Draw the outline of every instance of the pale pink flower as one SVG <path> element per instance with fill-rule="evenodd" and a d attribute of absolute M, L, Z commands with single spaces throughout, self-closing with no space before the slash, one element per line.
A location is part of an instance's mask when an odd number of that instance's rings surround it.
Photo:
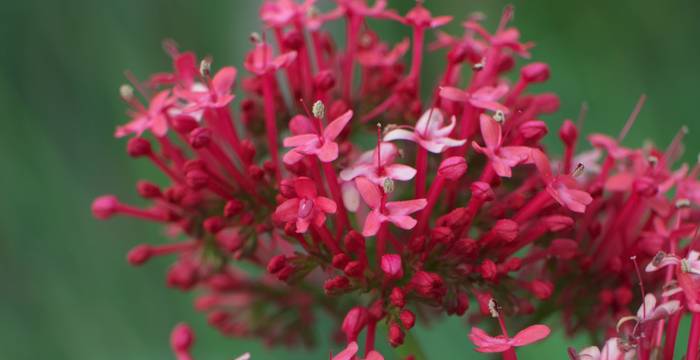
<path fill-rule="evenodd" d="M 236 80 L 237 70 L 233 67 L 225 67 L 218 71 L 211 81 L 211 86 L 208 88 L 204 86 L 193 86 L 189 89 L 179 88 L 175 88 L 175 95 L 189 103 L 183 110 L 186 112 L 192 112 L 209 108 L 214 109 L 225 107 L 236 97 L 230 92 Z"/>
<path fill-rule="evenodd" d="M 384 141 L 407 140 L 415 142 L 428 151 L 434 153 L 442 153 L 446 148 L 461 146 L 465 143 L 465 140 L 454 139 L 449 137 L 455 127 L 456 121 L 454 115 L 450 120 L 449 124 L 444 125 L 444 118 L 442 112 L 438 109 L 428 109 L 418 120 L 413 131 L 401 128 L 394 129 L 387 132 L 384 136 Z"/>

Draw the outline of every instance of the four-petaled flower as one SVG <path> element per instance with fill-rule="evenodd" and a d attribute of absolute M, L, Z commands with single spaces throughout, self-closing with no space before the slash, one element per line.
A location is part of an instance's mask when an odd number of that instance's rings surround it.
<path fill-rule="evenodd" d="M 555 177 L 552 173 L 550 164 L 546 155 L 541 150 L 533 149 L 531 152 L 533 160 L 539 172 L 546 184 L 546 190 L 558 203 L 572 211 L 580 213 L 584 213 L 587 205 L 592 202 L 592 198 L 590 194 L 585 191 L 576 189 L 577 183 L 575 179 L 569 175 L 560 174 Z"/>
<path fill-rule="evenodd" d="M 321 131 L 314 130 L 313 132 L 309 133 L 292 136 L 285 138 L 283 144 L 286 147 L 295 147 L 284 155 L 283 160 L 286 164 L 293 164 L 301 160 L 306 155 L 314 155 L 318 156 L 319 160 L 326 163 L 331 162 L 337 159 L 339 146 L 335 140 L 339 135 L 353 116 L 352 110 L 348 110 L 330 123 Z"/>
<path fill-rule="evenodd" d="M 494 337 L 489 335 L 483 330 L 477 327 L 473 327 L 469 335 L 470 340 L 477 346 L 474 350 L 485 353 L 503 352 L 515 347 L 525 346 L 539 341 L 547 337 L 550 333 L 550 329 L 546 325 L 537 324 L 529 327 L 517 333 L 514 337 L 510 338 L 501 335 Z"/>
<path fill-rule="evenodd" d="M 273 216 L 278 220 L 282 222 L 296 222 L 296 232 L 301 233 L 305 233 L 311 223 L 320 227 L 326 220 L 326 213 L 334 214 L 337 209 L 336 203 L 332 200 L 322 196 L 318 196 L 315 183 L 310 178 L 302 177 L 295 179 L 293 185 L 296 197 L 285 201 L 277 207 Z"/>
<path fill-rule="evenodd" d="M 460 146 L 464 144 L 465 140 L 454 139 L 449 137 L 455 127 L 456 121 L 454 116 L 450 119 L 450 123 L 444 126 L 444 118 L 442 112 L 438 109 L 428 109 L 419 119 L 416 124 L 414 131 L 411 131 L 401 128 L 394 129 L 387 132 L 384 136 L 384 141 L 405 140 L 413 141 L 417 143 L 428 151 L 434 153 L 441 153 L 447 148 Z"/>
<path fill-rule="evenodd" d="M 168 116 L 166 112 L 173 102 L 169 90 L 165 90 L 155 95 L 150 101 L 148 109 L 143 108 L 139 110 L 132 116 L 132 120 L 128 123 L 117 128 L 115 133 L 115 137 L 123 137 L 129 134 L 134 134 L 137 136 L 142 136 L 143 132 L 149 129 L 155 136 L 162 137 L 166 135 L 168 127 Z"/>
<path fill-rule="evenodd" d="M 237 70 L 232 67 L 224 67 L 216 73 L 212 80 L 209 88 L 197 84 L 188 89 L 179 87 L 175 88 L 175 95 L 189 103 L 183 110 L 186 112 L 191 112 L 200 110 L 221 108 L 226 106 L 236 97 L 230 92 L 236 80 Z"/>
<path fill-rule="evenodd" d="M 499 84 L 497 87 L 487 86 L 482 87 L 472 93 L 453 87 L 445 86 L 440 88 L 440 96 L 445 99 L 457 102 L 467 102 L 475 108 L 488 110 L 496 112 L 499 111 L 506 115 L 511 111 L 505 106 L 499 103 L 498 100 L 506 94 L 509 90 L 508 86 L 504 84 Z"/>
<path fill-rule="evenodd" d="M 532 148 L 524 146 L 502 146 L 502 126 L 492 118 L 485 114 L 481 114 L 480 119 L 480 125 L 482 136 L 486 147 L 481 146 L 476 142 L 472 142 L 472 146 L 478 152 L 487 156 L 494 171 L 501 177 L 511 177 L 512 173 L 511 169 L 517 165 L 525 163 L 531 162 L 531 155 Z"/>
<path fill-rule="evenodd" d="M 419 199 L 391 202 L 386 202 L 385 198 L 386 196 L 379 187 L 363 177 L 355 178 L 356 185 L 363 199 L 372 210 L 367 216 L 362 232 L 363 236 L 373 236 L 377 234 L 382 224 L 388 221 L 401 228 L 407 230 L 412 229 L 418 222 L 408 215 L 423 209 L 427 204 L 426 199 Z"/>
<path fill-rule="evenodd" d="M 358 353 L 359 348 L 357 343 L 353 341 L 353 342 L 349 343 L 347 347 L 342 351 L 336 355 L 331 357 L 331 360 L 384 360 L 383 356 L 375 350 L 370 351 L 364 359 L 354 356 Z"/>

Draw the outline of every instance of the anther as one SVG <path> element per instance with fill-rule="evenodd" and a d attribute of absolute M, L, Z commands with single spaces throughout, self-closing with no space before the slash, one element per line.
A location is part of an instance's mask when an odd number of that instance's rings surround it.
<path fill-rule="evenodd" d="M 493 119 L 500 124 L 503 124 L 505 121 L 505 115 L 502 110 L 497 110 L 493 116 Z"/>
<path fill-rule="evenodd" d="M 313 116 L 319 119 L 324 119 L 325 117 L 325 107 L 323 102 L 319 100 L 313 104 L 312 109 Z"/>
<path fill-rule="evenodd" d="M 675 205 L 675 206 L 677 209 L 681 209 L 690 207 L 690 200 L 685 198 L 683 198 L 676 200 Z"/>
<path fill-rule="evenodd" d="M 120 86 L 119 91 L 120 95 L 125 101 L 129 101 L 133 99 L 134 91 L 133 87 L 127 84 L 124 84 Z"/>
<path fill-rule="evenodd" d="M 205 58 L 200 62 L 199 71 L 202 77 L 209 77 L 211 72 L 211 60 L 207 58 Z"/>
<path fill-rule="evenodd" d="M 582 175 L 585 169 L 584 165 L 582 163 L 578 163 L 574 170 L 572 171 L 571 176 L 574 177 L 578 177 Z"/>
<path fill-rule="evenodd" d="M 484 58 L 483 57 L 480 61 L 472 66 L 472 70 L 475 71 L 480 71 L 485 67 L 486 63 L 486 59 Z"/>

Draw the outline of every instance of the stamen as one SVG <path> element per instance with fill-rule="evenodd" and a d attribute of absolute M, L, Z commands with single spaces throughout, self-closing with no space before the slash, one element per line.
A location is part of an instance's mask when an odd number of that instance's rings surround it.
<path fill-rule="evenodd" d="M 472 66 L 472 70 L 477 72 L 483 70 L 486 65 L 486 58 L 482 58 L 480 61 Z"/>
<path fill-rule="evenodd" d="M 491 298 L 488 303 L 488 307 L 492 317 L 496 318 L 500 317 L 499 316 L 500 305 L 494 300 L 496 299 Z"/>
<path fill-rule="evenodd" d="M 318 100 L 313 104 L 312 109 L 313 116 L 319 119 L 324 119 L 325 117 L 325 108 L 324 103 L 320 100 Z"/>
<path fill-rule="evenodd" d="M 393 180 L 390 178 L 385 178 L 385 179 L 382 185 L 383 187 L 384 192 L 387 194 L 389 194 L 393 192 L 395 188 L 395 184 Z"/>
<path fill-rule="evenodd" d="M 633 256 L 629 258 L 632 260 L 639 283 L 642 297 L 642 303 L 643 313 L 642 320 L 644 320 L 647 314 L 646 303 L 645 299 L 646 295 L 643 282 L 642 279 L 640 270 L 638 264 L 636 260 L 636 256 Z"/>
<path fill-rule="evenodd" d="M 651 155 L 649 156 L 648 156 L 647 160 L 652 167 L 654 167 L 658 164 L 659 160 L 658 157 Z"/>
<path fill-rule="evenodd" d="M 498 110 L 498 112 L 497 110 L 493 116 L 493 119 L 500 124 L 503 124 L 505 121 L 505 115 L 502 111 Z"/>
<path fill-rule="evenodd" d="M 124 84 L 120 86 L 119 91 L 120 95 L 124 100 L 128 102 L 132 100 L 134 95 L 134 91 L 133 87 L 127 84 Z"/>
<path fill-rule="evenodd" d="M 583 174 L 583 173 L 585 169 L 584 165 L 582 163 L 578 163 L 574 170 L 572 171 L 571 176 L 573 177 L 577 177 Z"/>
<path fill-rule="evenodd" d="M 677 209 L 681 209 L 690 207 L 691 204 L 689 199 L 683 198 L 676 200 L 675 205 L 675 206 Z"/>
<path fill-rule="evenodd" d="M 262 40 L 261 35 L 257 32 L 253 32 L 249 34 L 249 39 L 252 43 L 257 45 L 258 44 L 262 42 Z"/>
<path fill-rule="evenodd" d="M 584 122 L 588 112 L 589 108 L 587 102 L 583 102 L 581 105 L 579 113 L 577 118 L 576 125 L 577 129 L 580 131 L 582 130 Z"/>
<path fill-rule="evenodd" d="M 201 76 L 205 78 L 209 78 L 211 73 L 211 59 L 207 58 L 205 58 L 200 62 L 199 71 Z"/>
<path fill-rule="evenodd" d="M 627 134 L 633 125 L 637 118 L 644 104 L 646 99 L 646 95 L 642 94 L 639 99 L 633 111 L 630 115 L 625 125 L 618 136 L 617 141 L 621 142 Z"/>

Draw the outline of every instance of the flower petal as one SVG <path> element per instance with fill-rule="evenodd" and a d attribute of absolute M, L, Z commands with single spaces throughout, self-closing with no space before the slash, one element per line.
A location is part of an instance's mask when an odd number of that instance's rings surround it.
<path fill-rule="evenodd" d="M 327 141 L 331 141 L 335 140 L 345 127 L 352 118 L 353 114 L 353 110 L 348 110 L 330 123 L 328 125 L 323 131 L 324 139 Z"/>

